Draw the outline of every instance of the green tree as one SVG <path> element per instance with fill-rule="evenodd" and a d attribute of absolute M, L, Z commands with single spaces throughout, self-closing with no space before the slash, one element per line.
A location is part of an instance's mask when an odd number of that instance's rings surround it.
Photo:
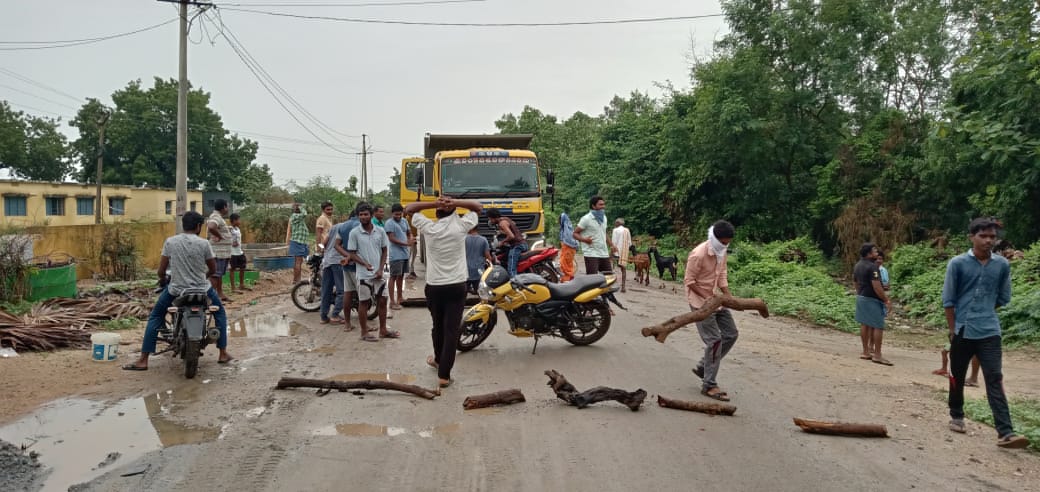
<path fill-rule="evenodd" d="M 66 137 L 58 131 L 59 120 L 38 117 L 12 110 L 6 101 L 0 101 L 0 166 L 9 167 L 20 175 L 32 180 L 49 181 L 61 181 L 73 171 L 72 162 L 69 158 L 69 151 Z"/>
<path fill-rule="evenodd" d="M 107 183 L 137 185 L 145 183 L 174 188 L 176 176 L 176 126 L 177 80 L 155 78 L 151 88 L 143 88 L 140 79 L 111 94 L 115 106 L 106 129 L 106 144 L 102 180 Z M 209 107 L 210 94 L 199 89 L 190 89 L 188 95 L 188 188 L 229 191 L 235 201 L 245 201 L 249 193 L 263 189 L 267 180 L 260 175 L 270 174 L 266 166 L 254 165 L 258 144 L 225 130 L 220 116 Z M 72 145 L 80 156 L 81 179 L 89 182 L 95 178 L 98 133 L 97 118 L 104 109 L 99 101 L 90 98 L 70 124 L 79 129 L 80 136 Z"/>

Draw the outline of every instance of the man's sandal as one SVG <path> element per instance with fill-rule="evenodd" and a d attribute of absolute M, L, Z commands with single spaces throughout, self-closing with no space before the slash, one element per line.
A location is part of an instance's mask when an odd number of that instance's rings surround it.
<path fill-rule="evenodd" d="M 1019 449 L 1026 448 L 1029 444 L 1029 440 L 1024 436 L 1013 434 L 1009 434 L 997 440 L 997 446 L 1008 449 Z"/>
<path fill-rule="evenodd" d="M 720 390 L 716 387 L 709 390 L 703 389 L 701 390 L 701 394 L 710 398 L 720 401 L 728 402 L 730 399 L 727 393 Z"/>
<path fill-rule="evenodd" d="M 966 433 L 966 427 L 963 419 L 952 419 L 949 424 L 949 429 L 954 432 L 961 433 Z"/>

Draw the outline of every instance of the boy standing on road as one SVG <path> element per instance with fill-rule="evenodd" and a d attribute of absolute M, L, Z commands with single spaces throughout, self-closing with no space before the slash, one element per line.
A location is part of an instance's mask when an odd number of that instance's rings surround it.
<path fill-rule="evenodd" d="M 561 282 L 567 282 L 573 279 L 576 267 L 574 257 L 579 245 L 573 234 L 574 230 L 572 222 L 567 213 L 561 213 L 559 227 L 560 227 L 559 236 L 561 249 L 560 258 L 560 266 L 562 274 Z"/>
<path fill-rule="evenodd" d="M 403 212 L 411 214 L 414 225 L 426 241 L 427 264 L 425 294 L 432 321 L 432 338 L 434 354 L 427 359 L 427 364 L 438 370 L 439 386 L 443 388 L 452 385 L 451 372 L 454 363 L 466 293 L 467 269 L 465 247 L 465 238 L 469 231 L 477 226 L 478 215 L 484 207 L 476 200 L 457 200 L 441 196 L 434 202 L 417 202 L 409 204 Z M 435 207 L 438 220 L 434 221 L 417 212 Z M 456 207 L 470 210 L 461 218 L 456 212 Z"/>
<path fill-rule="evenodd" d="M 390 284 L 389 293 L 390 308 L 394 310 L 402 309 L 401 303 L 403 299 L 403 281 L 405 273 L 408 269 L 409 257 L 409 249 L 414 242 L 407 219 L 403 218 L 403 206 L 399 203 L 395 203 L 392 207 L 392 218 L 386 222 L 384 229 L 390 242 L 389 255 Z"/>
<path fill-rule="evenodd" d="M 949 260 L 941 295 L 950 337 L 950 363 L 951 371 L 949 391 L 950 429 L 955 432 L 965 433 L 963 405 L 964 378 L 971 358 L 976 355 L 980 362 L 985 383 L 988 403 L 991 409 L 998 438 L 997 445 L 1006 448 L 1026 448 L 1029 443 L 1027 438 L 1014 433 L 1003 385 L 1001 331 L 996 308 L 1007 305 L 1011 299 L 1011 275 L 1009 263 L 1004 257 L 992 254 L 993 246 L 997 239 L 998 224 L 990 219 L 980 218 L 969 223 L 969 236 L 972 246 L 970 250 Z"/>
<path fill-rule="evenodd" d="M 231 251 L 229 281 L 230 287 L 233 292 L 237 291 L 235 285 L 235 273 L 238 272 L 239 288 L 245 290 L 244 279 L 244 274 L 247 267 L 247 258 L 242 248 L 242 235 L 240 227 L 241 223 L 240 214 L 234 213 L 229 216 L 231 227 L 230 225 L 231 239 Z"/>
<path fill-rule="evenodd" d="M 227 273 L 232 253 L 231 245 L 232 241 L 231 232 L 224 218 L 228 214 L 229 208 L 227 201 L 223 199 L 215 199 L 214 204 L 214 209 L 207 222 L 207 228 L 208 238 L 216 260 L 216 269 L 211 278 L 211 284 L 222 301 L 229 300 L 224 294 L 222 288 L 222 276 Z"/>
<path fill-rule="evenodd" d="M 400 338 L 400 333 L 396 331 L 389 331 L 386 326 L 387 314 L 387 282 L 383 274 L 383 265 L 387 262 L 389 241 L 383 228 L 373 224 L 372 207 L 366 204 L 357 207 L 359 225 L 350 232 L 347 248 L 351 258 L 357 266 L 357 293 L 359 302 L 358 315 L 362 338 L 365 341 L 377 342 L 382 338 Z M 378 337 L 369 334 L 367 324 L 367 311 L 375 301 L 379 322 Z"/>
<path fill-rule="evenodd" d="M 294 257 L 293 278 L 293 284 L 300 282 L 303 262 L 309 253 L 307 244 L 309 236 L 309 231 L 305 221 L 306 212 L 299 203 L 294 203 L 292 212 L 287 226 L 286 241 L 288 248 L 288 255 Z"/>
<path fill-rule="evenodd" d="M 688 256 L 684 278 L 687 300 L 691 310 L 696 311 L 718 290 L 725 295 L 731 295 L 728 286 L 727 256 L 728 247 L 735 234 L 734 226 L 725 220 L 718 220 L 708 230 L 708 239 L 693 249 Z M 729 395 L 718 387 L 716 379 L 722 360 L 733 347 L 738 337 L 738 331 L 731 313 L 728 309 L 721 307 L 707 318 L 695 324 L 705 345 L 704 355 L 692 371 L 703 380 L 701 394 L 720 401 L 730 401 Z"/>

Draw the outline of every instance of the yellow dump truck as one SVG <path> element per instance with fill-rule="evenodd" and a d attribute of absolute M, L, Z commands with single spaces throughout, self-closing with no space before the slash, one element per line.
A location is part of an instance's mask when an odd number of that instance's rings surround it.
<path fill-rule="evenodd" d="M 402 159 L 400 198 L 403 205 L 419 201 L 434 201 L 439 196 L 479 200 L 485 208 L 498 208 L 503 216 L 512 219 L 526 236 L 529 244 L 544 239 L 545 224 L 540 176 L 540 164 L 536 154 L 529 149 L 533 134 L 465 135 L 437 135 L 428 133 L 425 137 L 423 156 Z M 479 232 L 488 238 L 495 233 L 482 214 L 478 226 Z M 552 172 L 546 174 L 546 193 L 552 193 Z M 435 212 L 431 209 L 423 212 L 433 219 Z"/>

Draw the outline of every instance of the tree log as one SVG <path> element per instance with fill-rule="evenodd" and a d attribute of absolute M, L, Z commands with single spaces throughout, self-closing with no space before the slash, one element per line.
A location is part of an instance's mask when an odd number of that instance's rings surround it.
<path fill-rule="evenodd" d="M 558 398 L 580 409 L 597 402 L 610 400 L 614 400 L 626 406 L 633 411 L 637 411 L 644 400 L 647 394 L 642 388 L 632 392 L 600 386 L 581 392 L 568 382 L 564 376 L 556 371 L 551 369 L 544 372 L 549 378 L 548 385 L 552 388 Z"/>
<path fill-rule="evenodd" d="M 804 431 L 810 433 L 842 436 L 865 437 L 888 437 L 885 425 L 830 422 L 793 418 L 794 423 Z"/>
<path fill-rule="evenodd" d="M 713 415 L 722 415 L 733 416 L 738 407 L 726 404 L 705 402 L 695 402 L 671 399 L 658 395 L 658 405 L 663 407 L 698 412 Z"/>
<path fill-rule="evenodd" d="M 764 319 L 769 317 L 768 306 L 759 298 L 738 298 L 723 295 L 710 297 L 700 309 L 673 317 L 657 325 L 642 328 L 641 332 L 644 337 L 653 337 L 662 344 L 670 333 L 688 324 L 701 321 L 708 317 L 721 306 L 740 311 L 749 310 L 757 310 Z"/>
<path fill-rule="evenodd" d="M 493 393 L 487 394 L 468 396 L 464 400 L 463 405 L 465 410 L 479 409 L 496 405 L 507 405 L 526 401 L 520 389 L 510 389 Z"/>
<path fill-rule="evenodd" d="M 333 390 L 337 390 L 341 392 L 358 389 L 372 390 L 376 389 L 393 390 L 408 393 L 431 400 L 440 395 L 440 391 L 427 389 L 419 386 L 404 384 L 388 381 L 371 380 L 351 381 L 328 380 L 284 377 L 278 381 L 276 389 L 283 389 L 301 387 L 317 388 L 326 392 Z"/>

